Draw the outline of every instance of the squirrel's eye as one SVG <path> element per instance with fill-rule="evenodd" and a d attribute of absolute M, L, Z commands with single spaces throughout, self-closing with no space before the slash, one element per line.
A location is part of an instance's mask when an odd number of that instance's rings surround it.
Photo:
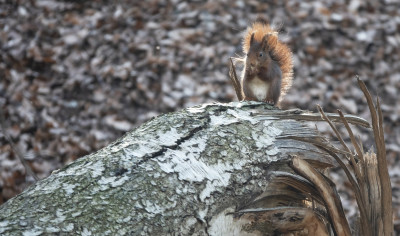
<path fill-rule="evenodd" d="M 259 55 L 259 57 L 263 57 L 264 53 L 263 55 L 263 52 L 260 52 Z"/>

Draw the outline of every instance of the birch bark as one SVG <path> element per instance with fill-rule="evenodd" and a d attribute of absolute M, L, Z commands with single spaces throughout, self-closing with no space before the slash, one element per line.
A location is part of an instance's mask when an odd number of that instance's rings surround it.
<path fill-rule="evenodd" d="M 268 185 L 268 174 L 279 169 L 293 154 L 312 161 L 317 167 L 324 168 L 332 164 L 331 158 L 308 143 L 296 140 L 296 136 L 303 139 L 325 140 L 315 130 L 296 120 L 305 114 L 300 110 L 281 111 L 262 103 L 245 103 L 206 104 L 159 116 L 143 124 L 101 150 L 81 158 L 33 185 L 19 195 L 0 206 L 0 235 L 38 235 L 45 234 L 103 235 L 259 235 L 258 232 L 249 232 L 244 230 L 245 220 L 235 217 L 230 213 L 263 193 Z"/>

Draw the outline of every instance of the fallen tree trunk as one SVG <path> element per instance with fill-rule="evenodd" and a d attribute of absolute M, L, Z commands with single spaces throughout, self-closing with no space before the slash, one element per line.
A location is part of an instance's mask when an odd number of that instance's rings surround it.
<path fill-rule="evenodd" d="M 328 144 L 325 138 L 298 120 L 321 120 L 320 115 L 297 110 L 281 111 L 262 103 L 207 104 L 160 116 L 147 122 L 101 150 L 86 156 L 55 172 L 47 178 L 38 182 L 19 195 L 0 206 L 0 235 L 35 235 L 57 233 L 96 235 L 258 235 L 262 232 L 278 232 L 280 225 L 274 224 L 265 228 L 265 222 L 273 223 L 274 217 L 298 225 L 288 229 L 298 231 L 300 226 L 309 233 L 315 228 L 315 235 L 332 234 L 323 219 L 327 217 L 322 203 L 312 191 L 318 192 L 304 179 L 298 176 L 292 186 L 281 184 L 280 179 L 296 176 L 289 164 L 294 156 L 306 160 L 315 168 L 321 171 L 336 164 L 327 153 L 315 147 L 315 143 L 322 145 Z M 283 213 L 278 208 L 273 214 L 265 215 L 266 219 L 259 225 L 260 215 L 255 214 L 261 209 L 274 207 L 287 203 L 291 208 Z M 367 122 L 358 117 L 346 116 L 350 123 L 368 126 Z M 310 196 L 297 191 L 299 185 L 310 190 Z M 302 208 L 309 203 L 314 205 L 308 209 L 298 210 L 293 213 L 290 209 Z M 338 117 L 330 116 L 333 121 Z"/>

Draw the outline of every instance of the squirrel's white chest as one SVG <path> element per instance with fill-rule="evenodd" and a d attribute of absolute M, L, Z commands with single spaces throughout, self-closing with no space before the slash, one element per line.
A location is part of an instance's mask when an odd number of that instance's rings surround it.
<path fill-rule="evenodd" d="M 265 83 L 267 82 L 260 80 L 259 77 L 254 77 L 249 83 L 249 87 L 252 92 L 257 99 L 259 101 L 263 101 L 267 98 L 267 94 L 269 89 L 269 83 Z"/>

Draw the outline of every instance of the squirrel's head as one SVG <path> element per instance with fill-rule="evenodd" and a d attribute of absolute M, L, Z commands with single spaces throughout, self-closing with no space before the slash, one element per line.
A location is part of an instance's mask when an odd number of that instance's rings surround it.
<path fill-rule="evenodd" d="M 261 41 L 257 41 L 254 37 L 254 32 L 251 36 L 250 41 L 250 46 L 248 51 L 246 55 L 246 70 L 248 70 L 253 73 L 258 73 L 259 70 L 263 67 L 264 67 L 268 66 L 271 60 L 272 60 L 270 54 L 270 49 L 271 37 L 275 37 L 271 34 L 267 34 L 263 37 Z"/>

